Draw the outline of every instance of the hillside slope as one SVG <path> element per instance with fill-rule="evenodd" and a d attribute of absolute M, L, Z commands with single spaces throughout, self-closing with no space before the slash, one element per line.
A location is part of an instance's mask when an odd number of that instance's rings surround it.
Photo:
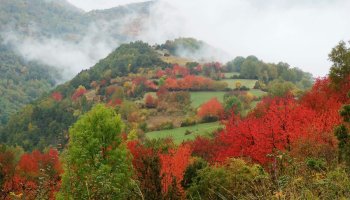
<path fill-rule="evenodd" d="M 16 144 L 22 146 L 27 150 L 37 148 L 42 149 L 50 145 L 58 146 L 66 143 L 66 139 L 68 129 L 82 113 L 88 111 L 93 104 L 104 100 L 104 95 L 106 91 L 106 86 L 111 85 L 113 79 L 120 77 L 127 77 L 129 73 L 134 73 L 146 68 L 154 68 L 167 66 L 167 64 L 160 60 L 158 55 L 148 44 L 141 42 L 126 44 L 122 45 L 113 52 L 106 58 L 102 60 L 89 70 L 85 70 L 80 73 L 70 81 L 57 87 L 51 94 L 45 96 L 28 105 L 17 114 L 15 114 L 0 132 L 0 140 L 12 144 Z M 93 92 L 93 97 L 89 100 L 86 90 Z"/>
<path fill-rule="evenodd" d="M 0 45 L 0 96 L 1 94 L 0 103 L 0 124 L 6 123 L 10 115 L 13 114 L 23 106 L 39 97 L 52 88 L 56 84 L 55 79 L 58 73 L 55 69 L 36 62 L 29 62 L 14 53 L 8 46 Z"/>
<path fill-rule="evenodd" d="M 15 113 L 22 108 L 22 106 L 36 99 L 53 88 L 61 78 L 63 78 L 61 66 L 48 66 L 40 63 L 36 60 L 44 60 L 45 55 L 42 55 L 40 59 L 29 57 L 19 50 L 21 45 L 27 40 L 26 48 L 30 48 L 29 52 L 36 50 L 35 44 L 49 45 L 47 41 L 57 40 L 57 44 L 63 43 L 76 46 L 85 44 L 84 40 L 90 33 L 90 28 L 94 23 L 102 31 L 108 33 L 114 40 L 113 45 L 117 41 L 123 41 L 128 40 L 135 34 L 131 24 L 126 23 L 126 18 L 133 20 L 137 24 L 141 16 L 146 17 L 150 3 L 148 2 L 116 7 L 111 9 L 86 12 L 75 7 L 64 0 L 0 0 L 0 93 L 2 96 L 0 99 L 0 125 L 6 123 L 10 115 Z M 73 59 L 77 55 L 72 55 Z M 94 38 L 90 40 L 93 42 Z"/>

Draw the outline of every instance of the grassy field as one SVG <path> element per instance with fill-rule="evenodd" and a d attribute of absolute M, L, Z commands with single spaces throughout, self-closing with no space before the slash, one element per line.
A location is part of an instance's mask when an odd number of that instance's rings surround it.
<path fill-rule="evenodd" d="M 253 79 L 224 79 L 226 80 L 222 80 L 222 81 L 227 83 L 229 88 L 233 89 L 236 88 L 236 83 L 239 82 L 243 85 L 241 86 L 245 86 L 252 89 L 254 86 L 257 80 Z"/>
<path fill-rule="evenodd" d="M 195 108 L 199 107 L 202 104 L 206 102 L 215 97 L 221 102 L 223 102 L 223 97 L 224 99 L 225 92 L 217 91 L 218 92 L 212 91 L 214 92 L 208 91 L 204 92 L 191 92 L 191 98 L 192 106 Z"/>
<path fill-rule="evenodd" d="M 174 56 L 170 56 L 166 57 L 167 56 L 162 56 L 161 59 L 165 62 L 173 64 L 178 64 L 182 66 L 183 66 L 187 65 L 185 64 L 192 61 L 186 58 L 178 57 Z"/>
<path fill-rule="evenodd" d="M 226 78 L 230 78 L 234 75 L 238 75 L 237 76 L 241 74 L 237 72 L 227 72 L 229 73 L 224 73 L 225 77 Z"/>
<path fill-rule="evenodd" d="M 193 126 L 176 128 L 177 129 L 165 130 L 150 132 L 146 133 L 146 137 L 150 139 L 156 139 L 172 137 L 174 141 L 177 145 L 184 141 L 188 140 L 192 140 L 196 138 L 198 136 L 202 135 L 204 136 L 209 134 L 223 126 L 218 122 L 212 122 L 214 123 L 210 123 L 198 124 Z M 191 133 L 192 134 L 185 135 L 186 131 L 190 131 Z"/>
<path fill-rule="evenodd" d="M 252 89 L 248 91 L 250 93 L 257 97 L 261 97 L 267 95 L 267 93 L 258 89 Z"/>
<path fill-rule="evenodd" d="M 205 91 L 201 92 L 190 92 L 191 96 L 192 107 L 197 108 L 202 104 L 206 102 L 215 97 L 221 102 L 223 102 L 223 97 L 224 99 L 225 92 L 221 91 Z M 249 91 L 247 91 L 255 96 L 260 97 L 266 95 L 266 92 L 264 92 L 260 90 L 254 89 L 252 89 Z M 150 92 L 145 95 L 150 94 L 154 96 L 156 96 L 156 93 L 152 92 Z"/>

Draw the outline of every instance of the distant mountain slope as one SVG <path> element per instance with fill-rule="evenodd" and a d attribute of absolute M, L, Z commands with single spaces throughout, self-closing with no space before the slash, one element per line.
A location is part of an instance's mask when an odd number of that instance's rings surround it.
<path fill-rule="evenodd" d="M 146 17 L 149 13 L 149 7 L 151 6 L 152 2 L 137 3 L 104 10 L 96 10 L 88 12 L 83 11 L 75 7 L 64 0 L 0 0 L 0 25 L 1 31 L 10 31 L 19 33 L 24 36 L 36 37 L 41 36 L 67 37 L 64 39 L 75 39 L 75 37 L 84 35 L 92 23 L 101 23 L 102 21 L 111 23 L 110 31 L 120 28 L 118 25 L 125 25 L 121 23 L 127 19 Z"/>
<path fill-rule="evenodd" d="M 56 83 L 63 70 L 61 66 L 56 66 L 52 58 L 46 56 L 48 54 L 57 60 L 65 58 L 65 55 L 58 57 L 58 51 L 47 52 L 47 48 L 52 46 L 59 45 L 66 48 L 76 48 L 77 54 L 69 54 L 71 60 L 83 53 L 85 57 L 89 57 L 91 53 L 83 48 L 88 42 L 90 46 L 98 45 L 96 40 L 105 39 L 111 46 L 115 47 L 119 41 L 124 41 L 130 39 L 134 33 L 134 28 L 140 18 L 139 16 L 145 17 L 149 11 L 150 2 L 126 5 L 106 10 L 102 10 L 86 12 L 75 7 L 64 0 L 0 0 L 0 95 L 0 125 L 7 122 L 9 115 L 13 114 L 22 108 L 22 106 L 38 98 L 44 93 L 49 91 Z M 100 32 L 92 34 L 89 32 L 93 23 L 97 27 L 96 30 Z M 44 65 L 36 61 L 38 60 L 44 63 L 45 59 L 51 61 Z M 74 62 L 85 67 L 89 67 L 86 63 Z M 40 47 L 45 54 L 36 53 Z M 125 18 L 131 19 L 133 23 L 128 24 Z M 109 38 L 103 38 L 104 34 L 108 34 Z M 109 48 L 105 50 L 108 54 L 112 48 Z M 64 66 L 71 69 L 77 66 Z M 101 34 L 101 37 L 95 38 L 97 34 Z M 93 50 L 98 51 L 97 46 Z M 112 41 L 107 40 L 112 37 Z M 59 70 L 54 68 L 60 67 Z M 39 44 L 43 46 L 35 46 Z"/>
<path fill-rule="evenodd" d="M 0 45 L 0 124 L 6 123 L 10 115 L 13 114 L 24 105 L 39 97 L 52 88 L 55 84 L 55 79 L 54 75 L 57 76 L 57 72 L 54 69 L 36 62 L 30 62 L 26 61 L 22 58 L 14 53 L 8 46 Z"/>
<path fill-rule="evenodd" d="M 88 19 L 84 16 L 84 12 L 67 3 L 64 1 L 31 0 L 0 0 L 0 26 L 2 30 L 19 32 L 28 36 L 36 36 L 40 35 L 49 36 L 60 36 L 64 34 L 73 34 L 80 33 L 83 27 L 88 24 Z"/>
<path fill-rule="evenodd" d="M 49 145 L 54 145 L 65 144 L 68 128 L 74 123 L 81 113 L 88 111 L 95 102 L 84 97 L 76 101 L 75 96 L 81 94 L 80 91 L 88 90 L 99 85 L 99 92 L 104 93 L 106 89 L 105 86 L 111 84 L 112 78 L 127 77 L 129 73 L 137 72 L 143 68 L 154 68 L 165 67 L 168 65 L 162 61 L 159 56 L 148 44 L 141 42 L 136 42 L 122 45 L 113 52 L 90 69 L 83 71 L 70 81 L 57 87 L 52 93 L 45 96 L 28 105 L 18 113 L 12 116 L 8 123 L 0 131 L 0 141 L 12 144 L 17 144 L 23 147 L 27 150 L 37 148 L 43 149 Z M 103 98 L 96 101 L 103 101 Z"/>

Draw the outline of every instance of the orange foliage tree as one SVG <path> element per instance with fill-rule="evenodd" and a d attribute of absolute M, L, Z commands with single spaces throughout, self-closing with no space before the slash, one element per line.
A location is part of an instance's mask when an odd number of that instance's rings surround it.
<path fill-rule="evenodd" d="M 222 105 L 218 100 L 217 98 L 212 98 L 207 102 L 201 105 L 199 109 L 198 110 L 197 115 L 206 121 L 215 121 L 219 119 L 223 115 L 224 111 L 224 109 Z"/>
<path fill-rule="evenodd" d="M 22 155 L 15 169 L 15 173 L 11 179 L 4 183 L 3 190 L 10 191 L 16 196 L 20 196 L 25 199 L 55 199 L 55 193 L 59 191 L 62 169 L 59 159 L 58 151 L 53 149 L 49 149 L 47 153 L 42 153 L 38 151 L 32 151 L 34 152 Z"/>
<path fill-rule="evenodd" d="M 136 178 L 140 183 L 140 187 L 145 199 L 169 199 L 184 198 L 184 191 L 181 185 L 181 181 L 183 180 L 183 176 L 186 169 L 189 164 L 189 160 L 191 155 L 191 149 L 189 145 L 183 145 L 177 148 L 171 147 L 171 141 L 164 141 L 162 145 L 168 146 L 166 151 L 163 150 L 157 147 L 149 147 L 137 141 L 128 141 L 128 147 L 133 156 L 133 165 L 136 172 Z"/>
<path fill-rule="evenodd" d="M 87 92 L 86 88 L 83 86 L 79 86 L 75 91 L 72 96 L 72 100 L 75 101 L 77 100 Z"/>
<path fill-rule="evenodd" d="M 152 96 L 151 94 L 147 94 L 145 100 L 145 104 L 147 108 L 153 108 L 157 107 L 157 99 Z"/>

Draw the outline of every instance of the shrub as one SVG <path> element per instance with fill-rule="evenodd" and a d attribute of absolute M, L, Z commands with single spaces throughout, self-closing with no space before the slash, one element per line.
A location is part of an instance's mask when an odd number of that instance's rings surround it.
<path fill-rule="evenodd" d="M 191 118 L 186 118 L 185 120 L 181 122 L 181 127 L 192 126 L 196 124 L 197 123 L 195 119 Z"/>

